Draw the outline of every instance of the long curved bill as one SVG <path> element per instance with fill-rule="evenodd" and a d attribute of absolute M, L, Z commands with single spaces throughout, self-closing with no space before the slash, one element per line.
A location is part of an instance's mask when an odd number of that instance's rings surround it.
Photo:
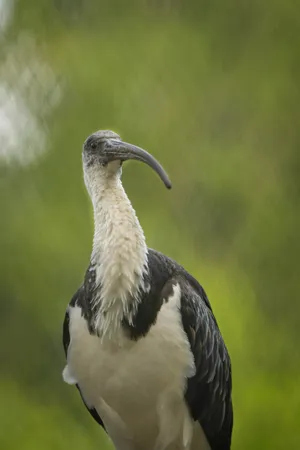
<path fill-rule="evenodd" d="M 106 155 L 109 161 L 117 160 L 125 161 L 131 159 L 141 161 L 149 165 L 159 176 L 169 190 L 172 186 L 171 182 L 166 172 L 158 161 L 149 153 L 143 149 L 137 146 L 115 139 L 109 139 L 108 147 L 106 151 Z"/>

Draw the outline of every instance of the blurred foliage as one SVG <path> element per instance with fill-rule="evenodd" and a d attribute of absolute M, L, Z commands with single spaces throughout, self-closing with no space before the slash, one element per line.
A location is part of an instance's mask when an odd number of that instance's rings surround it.
<path fill-rule="evenodd" d="M 81 145 L 87 135 L 96 130 L 108 128 L 119 132 L 124 139 L 143 146 L 158 157 L 170 174 L 175 189 L 168 193 L 149 169 L 136 163 L 127 164 L 124 171 L 124 185 L 137 211 L 149 245 L 175 258 L 197 277 L 207 291 L 232 358 L 235 414 L 233 449 L 298 450 L 300 446 L 299 328 L 300 176 L 300 88 L 300 5 L 291 0 L 216 1 L 148 0 L 39 0 L 2 1 L 0 5 L 0 184 L 1 191 L 0 210 L 1 373 L 0 447 L 4 449 L 77 449 L 110 448 L 102 431 L 86 412 L 76 391 L 63 383 L 61 377 L 64 361 L 61 339 L 61 327 L 67 303 L 80 283 L 89 260 L 93 230 L 91 207 L 82 182 Z"/>

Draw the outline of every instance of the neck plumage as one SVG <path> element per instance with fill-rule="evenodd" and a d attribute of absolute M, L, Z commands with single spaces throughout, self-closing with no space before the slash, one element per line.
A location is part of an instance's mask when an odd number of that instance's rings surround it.
<path fill-rule="evenodd" d="M 96 192 L 93 192 L 92 198 L 94 210 L 94 220 L 95 226 L 91 262 L 96 271 L 96 285 L 97 293 L 92 306 L 95 317 L 95 325 L 99 335 L 112 337 L 120 327 L 123 317 L 131 321 L 139 303 L 140 294 L 147 289 L 144 279 L 148 270 L 147 249 L 143 232 L 133 208 L 123 188 L 120 178 L 116 176 L 103 180 L 98 180 Z"/>

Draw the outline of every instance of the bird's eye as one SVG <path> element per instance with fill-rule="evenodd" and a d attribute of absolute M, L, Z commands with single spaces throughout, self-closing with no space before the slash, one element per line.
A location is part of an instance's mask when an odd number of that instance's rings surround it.
<path fill-rule="evenodd" d="M 98 146 L 97 145 L 95 142 L 92 142 L 90 145 L 91 148 L 94 149 Z"/>

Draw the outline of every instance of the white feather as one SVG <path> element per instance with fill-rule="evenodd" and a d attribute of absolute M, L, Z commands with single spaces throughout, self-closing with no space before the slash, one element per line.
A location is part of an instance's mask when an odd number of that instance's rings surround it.
<path fill-rule="evenodd" d="M 118 417 L 114 427 L 114 418 L 110 420 L 111 437 L 117 449 L 117 441 L 132 442 L 132 449 L 141 450 L 177 450 L 188 449 L 191 441 L 191 450 L 208 450 L 209 448 L 199 424 L 193 422 L 189 415 L 184 397 L 187 374 L 194 370 L 194 361 L 186 335 L 182 329 L 180 310 L 180 286 L 176 285 L 173 294 L 162 306 L 155 323 L 146 336 L 136 342 L 123 338 L 122 344 L 106 337 L 102 339 L 90 334 L 79 307 L 70 308 L 70 332 L 72 339 L 68 352 L 68 364 L 79 385 L 87 404 L 96 408 L 100 416 L 103 411 L 103 405 L 109 405 L 107 411 L 112 413 L 111 417 Z M 191 440 L 191 428 L 193 431 L 193 439 Z"/>
<path fill-rule="evenodd" d="M 94 308 L 97 312 L 95 324 L 100 336 L 108 336 L 120 341 L 120 322 L 125 315 L 131 323 L 132 315 L 136 310 L 139 299 L 138 295 L 141 290 L 146 291 L 149 287 L 144 284 L 144 276 L 147 271 L 147 248 L 143 231 L 133 208 L 121 184 L 119 162 L 112 162 L 106 168 L 92 167 L 85 173 L 85 181 L 93 203 L 94 211 L 94 223 L 95 227 L 91 263 L 96 267 L 96 284 L 100 286 L 99 295 L 95 300 Z"/>

